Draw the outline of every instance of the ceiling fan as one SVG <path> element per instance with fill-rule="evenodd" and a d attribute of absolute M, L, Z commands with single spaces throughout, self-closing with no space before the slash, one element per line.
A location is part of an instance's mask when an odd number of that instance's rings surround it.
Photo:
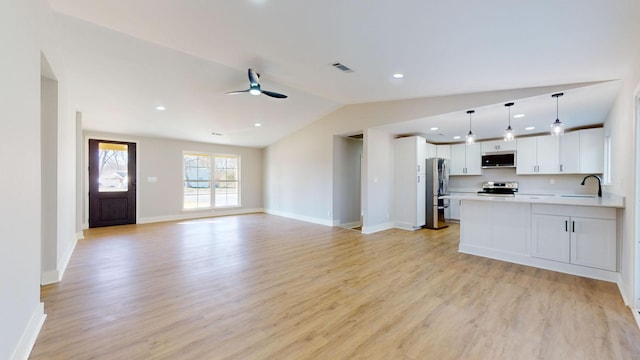
<path fill-rule="evenodd" d="M 249 93 L 253 95 L 257 95 L 264 94 L 271 97 L 278 98 L 287 98 L 287 95 L 261 89 L 259 82 L 260 75 L 250 68 L 248 70 L 248 76 L 250 83 L 250 88 L 245 90 L 239 91 L 235 91 L 227 92 L 226 94 L 230 95 L 244 93 Z"/>

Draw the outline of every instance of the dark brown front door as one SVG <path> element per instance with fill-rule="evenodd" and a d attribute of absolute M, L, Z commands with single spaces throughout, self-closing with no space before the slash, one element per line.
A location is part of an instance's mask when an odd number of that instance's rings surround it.
<path fill-rule="evenodd" d="M 130 224 L 136 224 L 136 144 L 132 143 L 89 139 L 89 228 L 106 226 Z"/>

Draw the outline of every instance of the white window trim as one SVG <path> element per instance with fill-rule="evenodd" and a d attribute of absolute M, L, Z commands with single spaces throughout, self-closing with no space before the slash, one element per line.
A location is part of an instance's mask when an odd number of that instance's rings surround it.
<path fill-rule="evenodd" d="M 221 209 L 242 208 L 242 202 L 241 192 L 242 180 L 241 167 L 242 162 L 241 155 L 237 154 L 221 153 L 212 153 L 213 167 L 213 175 L 211 178 L 212 182 L 211 187 L 213 189 L 212 194 L 212 209 Z M 238 165 L 238 178 L 237 183 L 238 201 L 238 205 L 219 206 L 215 206 L 215 161 L 216 157 L 232 157 L 237 159 Z"/>

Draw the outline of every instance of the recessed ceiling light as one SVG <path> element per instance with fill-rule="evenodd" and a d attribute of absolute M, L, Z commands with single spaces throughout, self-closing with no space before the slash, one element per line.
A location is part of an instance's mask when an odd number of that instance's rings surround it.
<path fill-rule="evenodd" d="M 256 127 L 260 127 L 263 125 L 260 123 L 255 123 L 254 126 Z"/>
<path fill-rule="evenodd" d="M 530 131 L 535 129 L 535 127 L 533 126 L 528 126 L 530 127 L 526 127 L 525 130 Z"/>
<path fill-rule="evenodd" d="M 156 110 L 161 111 L 167 110 L 165 109 L 167 108 L 163 105 L 157 105 L 156 108 Z"/>
<path fill-rule="evenodd" d="M 460 139 L 462 137 L 460 136 L 454 136 L 453 139 L 456 140 Z"/>
<path fill-rule="evenodd" d="M 435 131 L 438 130 L 438 127 L 431 127 L 430 129 L 431 131 Z"/>
<path fill-rule="evenodd" d="M 404 77 L 404 74 L 400 73 L 396 73 L 392 75 L 394 77 L 392 78 L 400 79 Z"/>
<path fill-rule="evenodd" d="M 514 118 L 522 118 L 526 115 L 524 114 L 517 114 L 512 117 Z"/>

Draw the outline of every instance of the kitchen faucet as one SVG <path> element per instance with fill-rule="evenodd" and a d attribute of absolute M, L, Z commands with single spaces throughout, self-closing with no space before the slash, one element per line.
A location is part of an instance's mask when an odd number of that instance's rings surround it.
<path fill-rule="evenodd" d="M 598 197 L 602 197 L 601 179 L 599 176 L 595 175 L 588 175 L 586 176 L 585 176 L 581 183 L 581 185 L 585 186 L 585 182 L 587 178 L 592 177 L 596 178 L 598 182 Z"/>

